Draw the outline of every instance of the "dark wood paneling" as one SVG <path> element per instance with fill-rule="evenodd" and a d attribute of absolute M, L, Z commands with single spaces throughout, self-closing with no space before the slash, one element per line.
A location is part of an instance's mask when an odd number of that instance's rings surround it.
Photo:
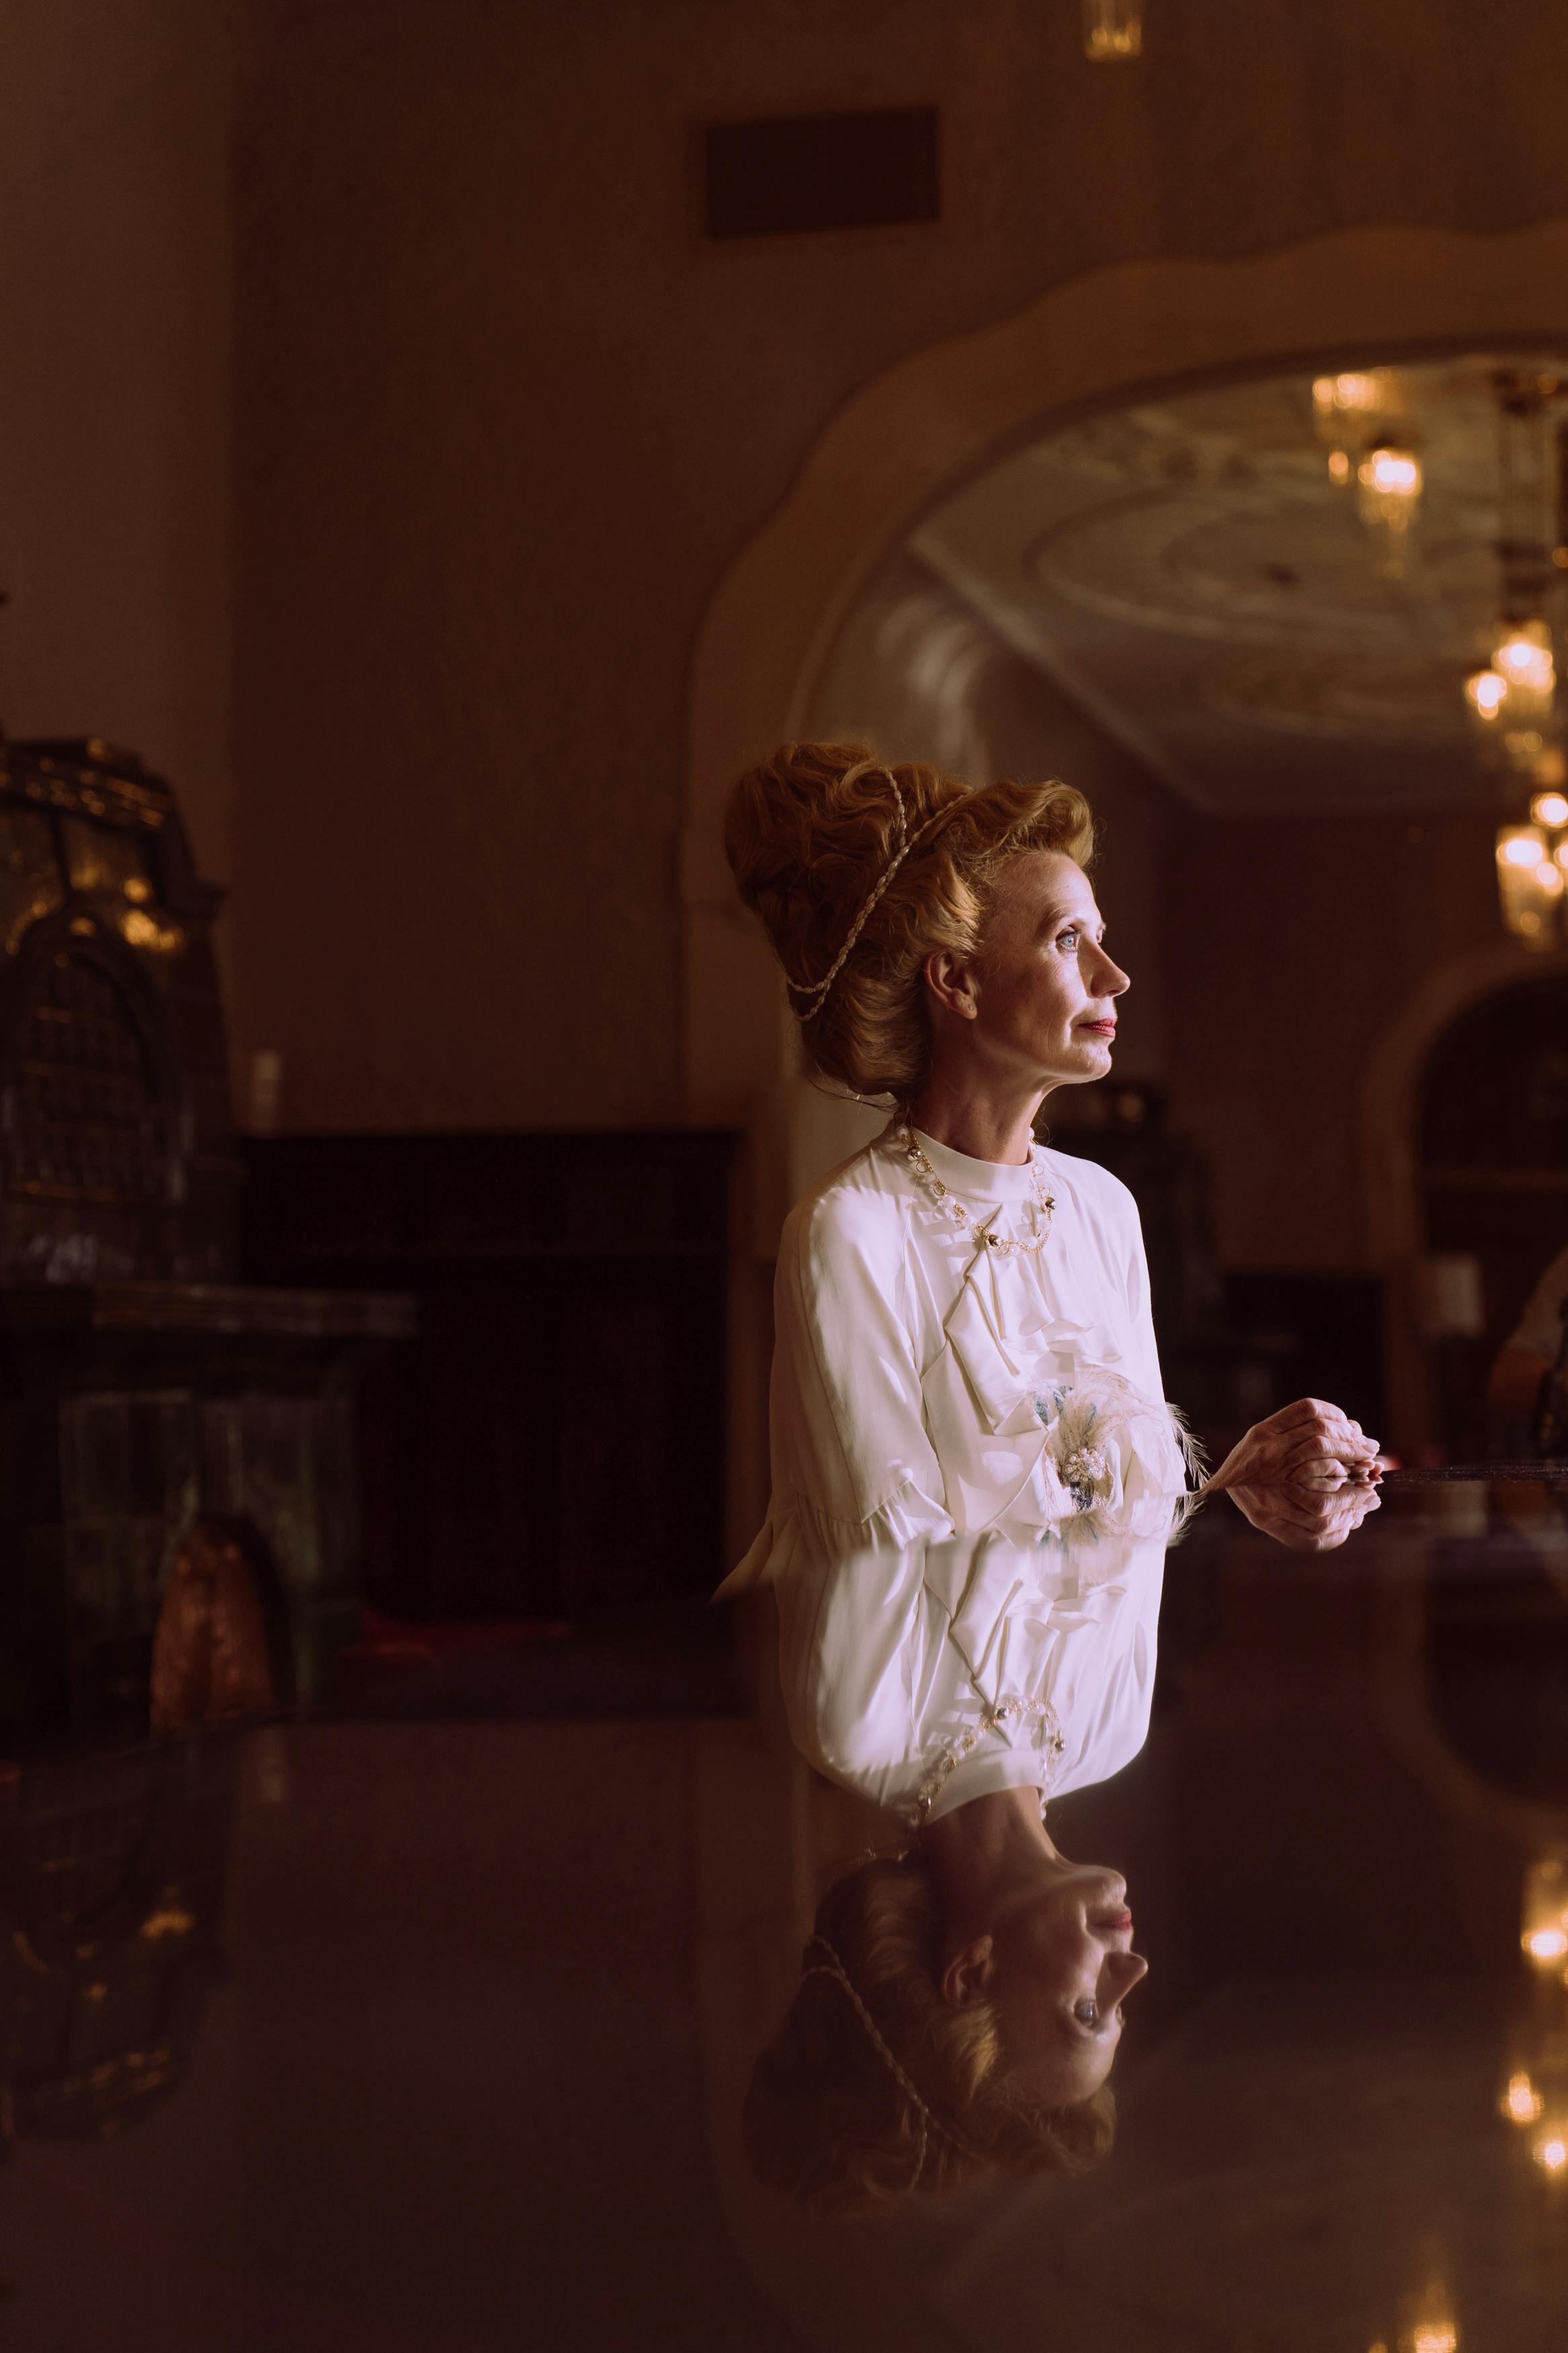
<path fill-rule="evenodd" d="M 935 107 L 915 107 L 710 124 L 703 133 L 704 227 L 710 238 L 723 239 L 935 222 L 941 211 L 940 119 Z"/>
<path fill-rule="evenodd" d="M 724 1130 L 639 1133 L 250 1139 L 245 1148 L 244 1263 L 251 1280 L 408 1291 L 420 1302 L 420 1335 L 381 1385 L 366 1384 L 363 1408 L 366 1595 L 394 1612 L 443 1618 L 590 1620 L 662 1597 L 710 1589 L 723 1573 L 724 1324 L 731 1175 L 737 1138 Z"/>

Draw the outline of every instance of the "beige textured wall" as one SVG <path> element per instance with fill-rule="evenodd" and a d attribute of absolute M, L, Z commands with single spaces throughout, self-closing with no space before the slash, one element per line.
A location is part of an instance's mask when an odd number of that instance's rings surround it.
<path fill-rule="evenodd" d="M 237 710 L 239 1020 L 247 1041 L 284 1050 L 289 1124 L 352 1126 L 650 1121 L 680 1114 L 676 842 L 683 702 L 693 630 L 721 572 L 766 517 L 834 408 L 897 357 L 1003 315 L 1047 285 L 1120 260 L 1163 254 L 1241 256 L 1358 221 L 1498 227 L 1568 209 L 1568 162 L 1553 99 L 1568 70 L 1568 19 L 1526 2 L 1197 0 L 1151 9 L 1149 54 L 1135 71 L 1092 69 L 1079 56 L 1076 0 L 585 0 L 573 10 L 503 9 L 475 0 L 258 0 L 239 97 Z M 684 161 L 689 125 L 706 117 L 938 99 L 943 109 L 949 200 L 942 227 L 705 248 L 693 235 Z"/>
<path fill-rule="evenodd" d="M 230 872 L 228 733 L 230 225 L 228 146 L 233 65 L 227 10 L 221 0 L 25 0 L 0 17 L 0 84 L 6 113 L 0 171 L 0 578 L 12 601 L 0 618 L 0 717 L 12 735 L 97 733 L 134 749 L 177 782 L 203 866 L 220 880 Z"/>

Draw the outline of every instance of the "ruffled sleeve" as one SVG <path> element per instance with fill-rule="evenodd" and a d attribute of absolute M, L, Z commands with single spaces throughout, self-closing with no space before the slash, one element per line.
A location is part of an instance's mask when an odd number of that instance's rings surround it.
<path fill-rule="evenodd" d="M 952 1535 L 943 1473 L 926 1428 L 921 1375 L 908 1299 L 905 1220 L 897 1198 L 839 1187 L 809 1198 L 794 1210 L 784 1227 L 774 1287 L 775 1333 L 770 1405 L 773 1497 L 767 1522 L 749 1553 L 719 1589 L 725 1598 L 779 1574 L 805 1549 L 829 1557 L 852 1547 L 913 1545 Z"/>

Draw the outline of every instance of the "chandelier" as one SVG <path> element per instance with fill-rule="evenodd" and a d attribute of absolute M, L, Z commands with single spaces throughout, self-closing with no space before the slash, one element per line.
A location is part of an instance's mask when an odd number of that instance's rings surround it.
<path fill-rule="evenodd" d="M 1500 909 L 1506 927 L 1527 945 L 1547 949 L 1568 932 L 1568 793 L 1554 629 L 1563 576 L 1562 448 L 1552 413 L 1562 385 L 1555 375 L 1521 367 L 1499 370 L 1493 380 L 1499 419 L 1500 611 L 1488 659 L 1466 678 L 1465 695 L 1486 764 L 1497 779 L 1501 806 L 1496 849 Z"/>
<path fill-rule="evenodd" d="M 1408 535 L 1418 513 L 1424 479 L 1404 382 L 1395 369 L 1382 367 L 1317 377 L 1312 387 L 1315 428 L 1326 451 L 1330 480 L 1339 487 L 1353 487 L 1358 513 L 1373 542 L 1379 570 L 1391 578 L 1403 576 Z"/>
<path fill-rule="evenodd" d="M 1085 53 L 1092 62 L 1108 63 L 1132 59 L 1141 56 L 1142 45 L 1142 0 L 1083 0 L 1083 36 Z"/>

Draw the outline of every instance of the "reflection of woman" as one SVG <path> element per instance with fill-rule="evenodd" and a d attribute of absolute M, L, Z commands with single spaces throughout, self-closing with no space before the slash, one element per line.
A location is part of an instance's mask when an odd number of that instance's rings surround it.
<path fill-rule="evenodd" d="M 1017 1799 L 1005 1797 L 964 1810 L 926 1833 L 921 1853 L 873 1860 L 847 1875 L 825 1898 L 803 1957 L 801 1987 L 775 2040 L 756 2065 L 744 2115 L 745 2139 L 760 2178 L 820 2211 L 855 2212 L 912 2192 L 946 2194 L 991 2168 L 1082 2170 L 1103 2156 L 1112 2142 L 1114 2105 L 1103 2081 L 1120 2029 L 1117 2003 L 1145 1966 L 1127 1949 L 1131 1926 L 1116 1874 L 1068 1864 Z M 976 1833 L 962 1842 L 954 1833 L 962 1822 Z M 1064 2008 L 1058 1988 L 1078 1989 Z"/>
<path fill-rule="evenodd" d="M 993 1541 L 849 1555 L 828 1565 L 801 1560 L 778 1583 L 782 1677 L 793 1737 L 816 1767 L 904 1821 L 910 1842 L 903 1855 L 863 1864 L 829 1891 L 804 1957 L 801 1988 L 775 2042 L 758 2064 L 746 2112 L 747 2137 L 759 2172 L 811 2204 L 848 2207 L 908 2190 L 946 2190 L 984 2165 L 1079 2167 L 1109 2147 L 1113 2109 L 1105 2084 L 1120 2036 L 1121 2000 L 1143 1974 L 1120 1874 L 1063 1857 L 1045 1828 L 1045 1799 L 1107 1778 L 1140 1750 L 1148 1729 L 1164 1538 L 1134 1541 L 1019 1549 Z"/>
<path fill-rule="evenodd" d="M 773 1493 L 766 1525 L 726 1589 L 768 1579 L 781 1589 L 865 1548 L 924 1547 L 993 1531 L 1036 1543 L 1079 1521 L 1110 1542 L 1152 1525 L 1185 1482 L 1182 1442 L 1163 1398 L 1140 1225 L 1131 1195 L 1106 1170 L 1035 1145 L 1032 1123 L 1050 1092 L 1106 1075 L 1126 976 L 1110 958 L 1087 871 L 1092 825 L 1083 798 L 1063 785 L 965 786 L 923 765 L 889 766 L 853 746 L 788 746 L 734 788 L 725 843 L 743 901 L 760 915 L 783 967 L 806 1054 L 829 1081 L 897 1106 L 888 1130 L 795 1206 L 780 1239 L 771 1416 Z M 1082 2164 L 1109 2143 L 1108 2072 L 1121 1996 L 1137 1975 L 1120 1880 L 1061 1858 L 1039 1819 L 1047 1758 L 929 1810 L 911 1853 L 855 1873 L 826 1898 L 784 2031 L 757 2069 L 747 2127 L 762 2170 L 818 2204 L 951 2186 L 985 2162 Z M 1376 1445 L 1333 1407 L 1305 1399 L 1247 1433 L 1213 1483 L 1375 1477 Z M 978 1709 L 967 1763 L 1016 1746 L 1020 1717 Z"/>

